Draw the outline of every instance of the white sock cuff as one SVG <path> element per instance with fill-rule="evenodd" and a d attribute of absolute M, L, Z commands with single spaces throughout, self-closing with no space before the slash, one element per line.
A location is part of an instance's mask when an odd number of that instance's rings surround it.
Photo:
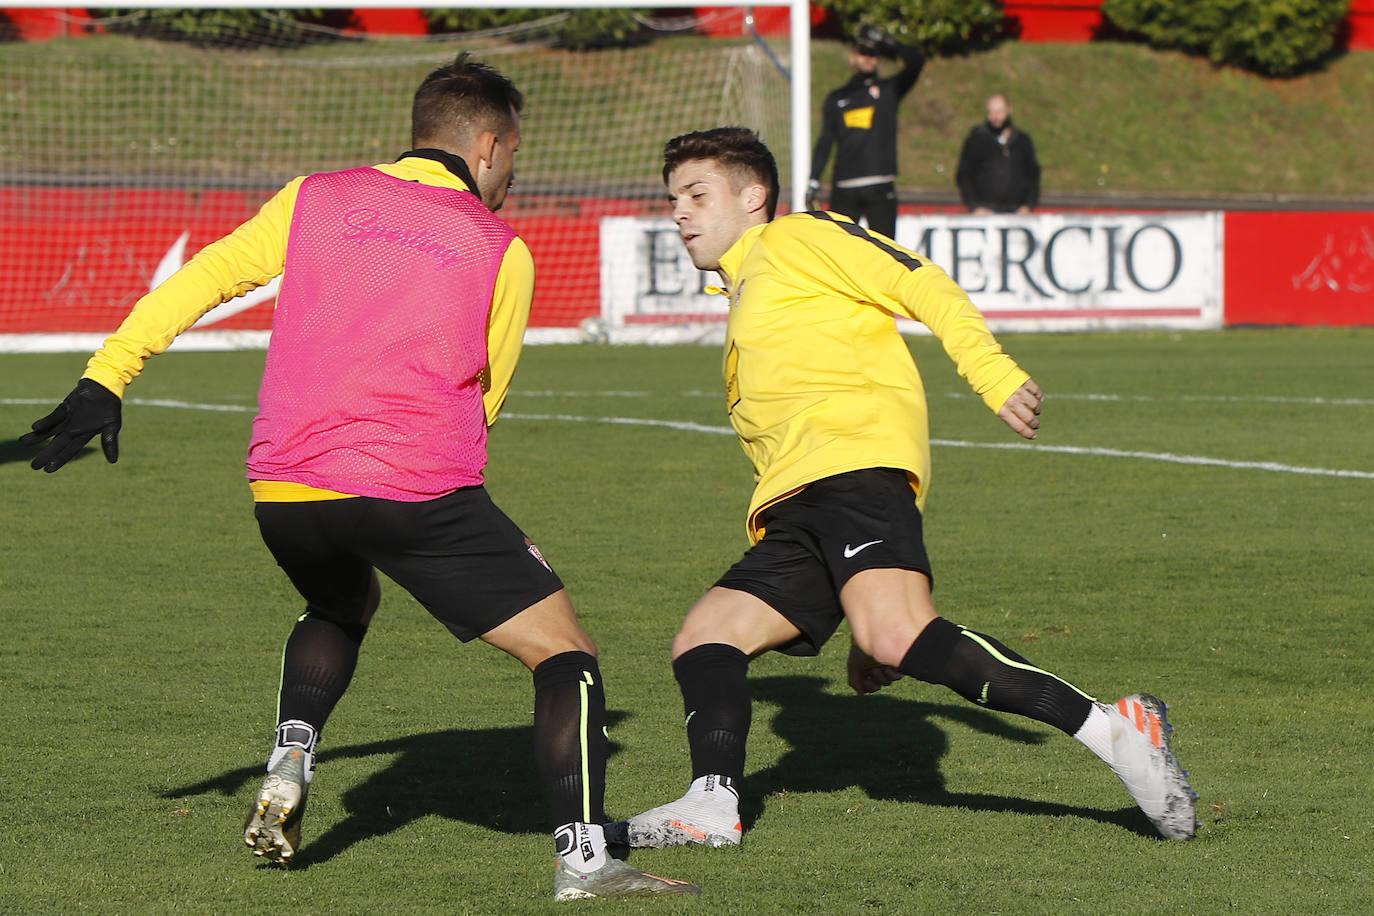
<path fill-rule="evenodd" d="M 688 794 L 706 794 L 723 801 L 727 800 L 734 804 L 738 804 L 739 794 L 737 786 L 731 778 L 716 774 L 707 774 L 694 779 L 688 789 Z"/>
<path fill-rule="evenodd" d="M 315 749 L 318 738 L 318 734 L 312 726 L 300 720 L 286 720 L 278 725 L 274 744 L 269 756 L 266 769 L 269 773 L 291 749 L 301 749 L 305 755 L 304 774 L 307 786 L 312 780 L 315 768 Z"/>
<path fill-rule="evenodd" d="M 603 825 L 578 822 L 572 822 L 555 828 L 554 835 L 557 853 L 568 867 L 584 874 L 598 870 L 606 864 L 607 856 Z"/>
<path fill-rule="evenodd" d="M 1092 752 L 1109 765 L 1113 762 L 1113 751 L 1111 722 L 1109 713 L 1103 704 L 1095 702 L 1083 724 L 1073 737 L 1089 748 Z"/>
<path fill-rule="evenodd" d="M 313 755 L 318 738 L 318 734 L 314 727 L 304 721 L 291 719 L 280 722 L 276 731 L 275 745 L 279 748 L 294 746 L 301 748 Z"/>

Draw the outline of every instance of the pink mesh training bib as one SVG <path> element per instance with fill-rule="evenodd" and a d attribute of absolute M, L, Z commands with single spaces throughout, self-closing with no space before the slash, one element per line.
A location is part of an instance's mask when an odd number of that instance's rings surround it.
<path fill-rule="evenodd" d="M 486 331 L 493 287 L 502 257 L 516 233 L 470 193 L 393 178 L 369 167 L 310 176 L 301 185 L 290 228 L 285 265 L 248 457 L 249 478 L 292 482 L 363 496 L 418 502 L 482 481 L 486 457 L 486 425 L 478 373 L 487 365 Z"/>

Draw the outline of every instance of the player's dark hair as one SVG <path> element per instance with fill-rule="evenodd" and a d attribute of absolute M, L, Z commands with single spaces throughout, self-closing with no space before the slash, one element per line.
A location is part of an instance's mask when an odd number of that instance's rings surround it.
<path fill-rule="evenodd" d="M 511 111 L 520 112 L 525 98 L 509 79 L 489 65 L 472 59 L 468 52 L 462 52 L 451 63 L 433 70 L 421 83 L 415 94 L 412 109 L 412 145 L 432 145 L 440 141 L 464 141 L 477 132 L 492 130 L 504 134 L 514 126 Z"/>
<path fill-rule="evenodd" d="M 715 160 L 725 169 L 745 179 L 755 181 L 764 186 L 767 193 L 766 204 L 768 220 L 774 217 L 779 196 L 779 182 L 777 166 L 772 154 L 753 130 L 741 127 L 720 127 L 680 135 L 668 141 L 664 149 L 663 179 L 666 184 L 671 173 L 684 163 L 707 159 Z"/>

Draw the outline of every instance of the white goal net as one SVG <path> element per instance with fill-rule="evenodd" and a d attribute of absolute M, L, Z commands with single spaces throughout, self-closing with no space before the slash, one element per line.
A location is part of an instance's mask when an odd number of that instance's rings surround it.
<path fill-rule="evenodd" d="M 718 325 L 725 308 L 700 292 L 702 281 L 671 234 L 660 176 L 662 143 L 685 131 L 733 123 L 755 128 L 776 154 L 786 185 L 792 172 L 796 118 L 788 82 L 792 43 L 786 35 L 760 38 L 740 7 L 615 11 L 634 18 L 623 41 L 585 48 L 585 33 L 568 38 L 568 14 L 545 10 L 520 25 L 427 35 L 381 36 L 360 30 L 345 11 L 234 10 L 218 18 L 213 10 L 33 10 L 56 18 L 44 40 L 9 41 L 0 61 L 0 301 L 0 349 L 90 349 L 115 327 L 139 297 L 198 250 L 251 216 L 276 189 L 295 175 L 393 160 L 408 147 L 410 98 L 424 74 L 466 49 L 510 75 L 527 97 L 517 185 L 502 214 L 528 242 L 536 259 L 538 280 L 530 337 L 535 340 L 683 338 Z M 276 291 L 266 286 L 212 311 L 186 338 L 209 346 L 263 344 Z"/>

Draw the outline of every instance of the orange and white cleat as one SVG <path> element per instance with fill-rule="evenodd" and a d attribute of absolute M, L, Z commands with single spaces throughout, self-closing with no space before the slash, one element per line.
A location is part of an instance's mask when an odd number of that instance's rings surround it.
<path fill-rule="evenodd" d="M 650 809 L 625 821 L 605 825 L 605 834 L 608 842 L 635 847 L 663 848 L 668 846 L 691 845 L 719 847 L 740 845 L 743 827 L 738 813 L 739 795 L 728 777 L 705 775 L 694 780 L 687 793 L 678 800 Z"/>
<path fill-rule="evenodd" d="M 1187 772 L 1182 769 L 1171 748 L 1172 726 L 1167 722 L 1165 702 L 1146 694 L 1134 694 L 1121 699 L 1112 706 L 1102 706 L 1110 718 L 1112 733 L 1112 770 L 1122 781 L 1138 805 L 1164 837 L 1170 839 L 1191 839 L 1198 825 L 1195 814 L 1197 795 L 1190 786 Z"/>

